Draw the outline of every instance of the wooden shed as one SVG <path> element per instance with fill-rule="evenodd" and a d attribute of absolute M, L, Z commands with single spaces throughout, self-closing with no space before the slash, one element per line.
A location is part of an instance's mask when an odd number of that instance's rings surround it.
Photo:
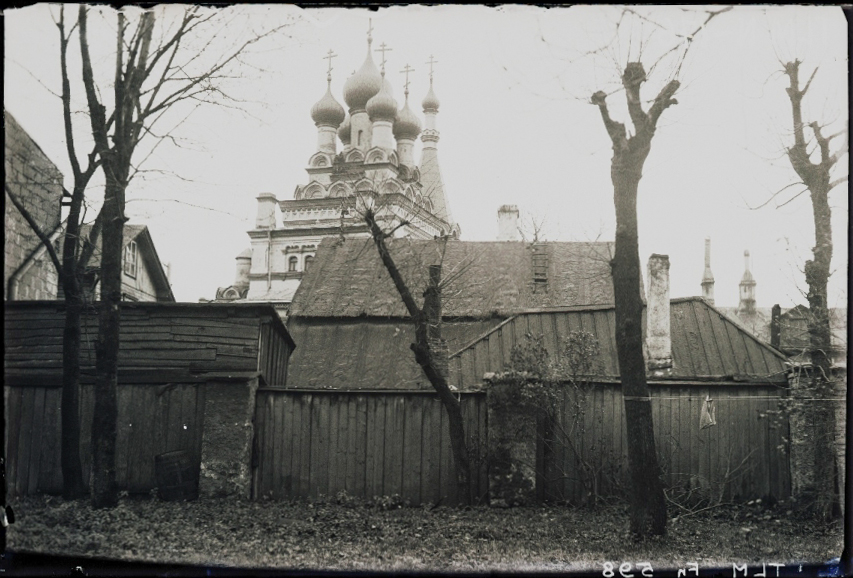
<path fill-rule="evenodd" d="M 762 342 L 699 297 L 670 300 L 670 324 L 672 340 L 672 372 L 668 377 L 649 378 L 656 442 L 667 485 L 672 489 L 748 499 L 772 496 L 777 499 L 790 496 L 791 486 L 788 452 L 789 422 L 771 418 L 781 399 L 789 393 L 784 355 Z M 592 472 L 596 490 L 604 494 L 617 491 L 627 483 L 627 453 L 626 428 L 615 340 L 615 310 L 611 307 L 580 307 L 533 310 L 515 315 L 450 356 L 450 383 L 466 389 L 484 386 L 484 376 L 510 370 L 510 351 L 527 336 L 542 337 L 551 358 L 560 359 L 563 339 L 573 331 L 585 331 L 595 336 L 600 346 L 600 373 L 591 379 L 579 420 L 569 406 L 559 410 L 562 429 L 575 429 L 574 449 L 556 443 L 550 453 L 541 447 L 538 453 L 537 473 L 541 497 L 581 502 L 589 488 L 583 472 Z M 709 399 L 713 402 L 717 425 L 701 428 L 702 405 Z"/>
<path fill-rule="evenodd" d="M 122 303 L 119 362 L 117 457 L 117 481 L 120 488 L 133 492 L 147 492 L 155 486 L 154 457 L 170 451 L 185 450 L 197 468 L 201 462 L 204 443 L 215 430 L 205 431 L 205 422 L 210 420 L 213 397 L 220 400 L 219 387 L 251 403 L 247 421 L 251 424 L 255 391 L 259 385 L 285 385 L 287 378 L 288 359 L 296 346 L 272 306 L 261 304 Z M 7 482 L 11 494 L 62 491 L 60 457 L 63 302 L 48 302 L 11 302 L 5 304 L 4 336 L 5 340 L 4 375 L 5 381 Z M 90 470 L 95 344 L 97 333 L 97 310 L 93 308 L 83 316 L 81 347 L 81 456 L 85 473 Z M 231 409 L 236 421 L 246 410 L 241 405 Z"/>

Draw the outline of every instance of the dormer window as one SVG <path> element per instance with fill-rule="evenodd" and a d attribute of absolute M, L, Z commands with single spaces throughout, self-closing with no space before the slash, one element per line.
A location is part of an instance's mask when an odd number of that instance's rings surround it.
<path fill-rule="evenodd" d="M 136 241 L 130 241 L 124 248 L 123 269 L 124 273 L 130 277 L 136 278 L 137 274 L 138 253 Z"/>
<path fill-rule="evenodd" d="M 288 272 L 293 272 L 297 271 L 298 259 L 299 258 L 295 256 L 291 256 L 288 260 Z"/>
<path fill-rule="evenodd" d="M 532 257 L 533 263 L 533 270 L 534 292 L 546 292 L 548 280 L 548 256 L 545 244 L 537 244 L 533 246 L 533 253 Z"/>

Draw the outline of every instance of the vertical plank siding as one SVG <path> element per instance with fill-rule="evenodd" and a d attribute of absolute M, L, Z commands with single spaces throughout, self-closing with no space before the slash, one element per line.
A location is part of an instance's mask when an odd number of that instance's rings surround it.
<path fill-rule="evenodd" d="M 652 387 L 652 405 L 656 442 L 666 485 L 674 492 L 731 499 L 748 499 L 772 496 L 779 499 L 791 496 L 791 483 L 786 450 L 787 423 L 777 427 L 758 413 L 778 408 L 779 392 L 773 387 L 727 387 L 677 386 Z M 586 396 L 583 415 L 574 427 L 572 440 L 581 458 L 595 473 L 597 486 L 604 495 L 627 486 L 627 457 L 624 452 L 624 405 L 618 385 L 597 385 Z M 576 503 L 584 501 L 583 469 L 570 445 L 558 443 L 548 455 L 553 462 L 545 465 L 545 495 L 555 499 Z M 706 396 L 710 396 L 716 406 L 716 426 L 700 430 L 701 409 Z M 560 409 L 558 428 L 572 432 L 574 421 L 571 401 Z"/>
<path fill-rule="evenodd" d="M 117 392 L 118 411 L 116 461 L 118 488 L 131 492 L 147 492 L 156 486 L 154 471 L 154 457 L 160 453 L 178 450 L 186 450 L 195 464 L 200 464 L 204 400 L 203 384 L 175 384 L 163 386 L 133 384 L 119 386 Z M 7 460 L 6 473 L 10 495 L 24 495 L 39 492 L 57 494 L 62 492 L 61 453 L 61 387 L 5 386 L 7 442 L 6 451 Z M 80 395 L 81 441 L 81 458 L 86 486 L 90 481 L 91 455 L 91 431 L 94 407 L 94 391 L 92 385 L 82 385 Z"/>
<path fill-rule="evenodd" d="M 333 496 L 342 491 L 360 498 L 397 495 L 412 504 L 433 503 L 452 504 L 457 502 L 455 475 L 444 408 L 436 395 L 417 393 L 309 392 L 263 389 L 258 392 L 255 429 L 260 461 L 256 474 L 257 495 L 281 499 Z M 462 394 L 463 415 L 472 453 L 473 474 L 478 493 L 485 497 L 488 482 L 485 455 L 486 451 L 485 394 Z"/>

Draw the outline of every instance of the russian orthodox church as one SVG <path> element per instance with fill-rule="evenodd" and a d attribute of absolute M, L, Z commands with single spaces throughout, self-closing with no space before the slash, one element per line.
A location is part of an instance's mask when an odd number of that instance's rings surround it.
<path fill-rule="evenodd" d="M 255 228 L 249 232 L 251 247 L 237 256 L 236 276 L 234 285 L 217 290 L 216 301 L 261 301 L 273 303 L 281 312 L 285 311 L 311 262 L 321 238 L 332 236 L 340 238 L 369 237 L 370 233 L 359 209 L 369 203 L 373 206 L 379 223 L 396 237 L 427 239 L 448 235 L 457 239 L 461 231 L 451 215 L 438 162 L 437 147 L 440 135 L 435 125 L 440 103 L 433 89 L 433 61 L 430 57 L 430 87 L 422 103 L 424 124 L 409 104 L 408 75 L 412 70 L 407 64 L 403 103 L 400 109 L 385 73 L 385 51 L 390 50 L 383 44 L 375 51 L 383 53 L 379 68 L 373 60 L 372 37 L 369 30 L 364 64 L 345 81 L 343 97 L 348 113 L 331 92 L 331 61 L 336 55 L 330 50 L 328 54 L 327 90 L 310 112 L 318 133 L 316 149 L 307 161 L 308 182 L 295 188 L 292 199 L 278 199 L 272 192 L 258 195 Z M 415 142 L 419 135 L 423 145 L 419 164 L 415 158 Z"/>

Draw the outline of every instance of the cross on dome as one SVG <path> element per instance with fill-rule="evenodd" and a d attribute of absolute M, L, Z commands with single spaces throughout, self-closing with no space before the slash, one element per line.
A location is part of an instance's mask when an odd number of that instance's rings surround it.
<path fill-rule="evenodd" d="M 373 29 L 372 24 L 372 19 L 369 19 L 368 38 L 368 43 L 369 47 L 371 46 L 372 42 L 372 33 Z"/>
<path fill-rule="evenodd" d="M 375 50 L 382 53 L 381 69 L 381 73 L 384 77 L 385 71 L 386 57 L 385 52 L 393 50 L 389 46 L 388 48 L 384 42 L 379 46 L 381 47 Z"/>
<path fill-rule="evenodd" d="M 426 62 L 430 67 L 429 77 L 430 79 L 430 84 L 432 84 L 433 80 L 433 65 L 438 63 L 439 62 L 435 61 L 433 55 L 430 55 L 429 59 L 430 60 Z"/>
<path fill-rule="evenodd" d="M 331 71 L 333 70 L 332 65 L 332 59 L 337 56 L 330 48 L 327 54 L 322 58 L 328 60 L 327 80 L 330 84 L 331 80 Z"/>
<path fill-rule="evenodd" d="M 407 62 L 404 69 L 400 72 L 405 74 L 404 93 L 406 97 L 408 97 L 409 91 L 409 72 L 414 72 L 415 69 L 411 68 Z"/>

